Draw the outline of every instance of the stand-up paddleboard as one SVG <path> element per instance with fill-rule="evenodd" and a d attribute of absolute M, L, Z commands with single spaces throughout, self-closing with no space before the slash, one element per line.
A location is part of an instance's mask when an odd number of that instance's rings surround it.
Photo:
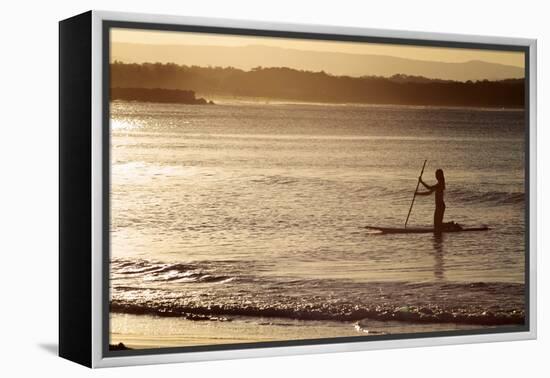
<path fill-rule="evenodd" d="M 385 227 L 365 226 L 365 228 L 372 231 L 376 231 L 383 234 L 413 234 L 430 233 L 434 233 L 434 227 L 409 227 L 405 228 L 393 227 Z M 450 228 L 441 230 L 443 233 L 466 232 L 483 231 L 487 231 L 491 229 L 487 226 L 481 226 L 477 227 L 470 227 Z"/>

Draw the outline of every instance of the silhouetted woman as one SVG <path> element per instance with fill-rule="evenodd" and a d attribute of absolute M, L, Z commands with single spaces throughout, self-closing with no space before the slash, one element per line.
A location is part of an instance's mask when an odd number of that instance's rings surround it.
<path fill-rule="evenodd" d="M 429 191 L 423 192 L 417 192 L 416 195 L 429 195 L 435 191 L 435 201 L 434 224 L 434 233 L 441 233 L 443 228 L 443 219 L 446 206 L 444 201 L 445 181 L 444 174 L 442 169 L 436 169 L 435 175 L 437 182 L 435 185 L 431 186 L 427 184 L 419 177 L 420 183 Z"/>

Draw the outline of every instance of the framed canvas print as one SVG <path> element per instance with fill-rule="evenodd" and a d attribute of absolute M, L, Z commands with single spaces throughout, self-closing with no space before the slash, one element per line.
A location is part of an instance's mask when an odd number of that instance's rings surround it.
<path fill-rule="evenodd" d="M 527 39 L 440 34 L 90 11 L 60 22 L 60 356 L 87 366 L 96 367 L 415 346 L 536 338 L 536 138 L 536 41 Z"/>

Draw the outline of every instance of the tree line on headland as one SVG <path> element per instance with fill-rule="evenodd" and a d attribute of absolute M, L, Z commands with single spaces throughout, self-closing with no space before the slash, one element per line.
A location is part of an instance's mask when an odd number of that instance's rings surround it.
<path fill-rule="evenodd" d="M 388 78 L 384 77 L 366 76 L 362 77 L 336 76 L 323 72 L 303 71 L 284 67 L 266 68 L 258 67 L 249 71 L 228 67 L 203 67 L 156 63 L 128 64 L 116 61 L 111 64 L 110 77 L 113 94 L 125 93 L 120 99 L 145 96 L 141 99 L 133 98 L 139 101 L 157 101 L 154 96 L 179 95 L 175 92 L 169 93 L 165 90 L 178 90 L 186 93 L 180 96 L 191 96 L 194 100 L 194 91 L 204 96 L 225 96 L 248 97 L 310 102 L 384 104 L 413 105 L 495 107 L 522 108 L 524 104 L 525 89 L 523 79 L 512 79 L 496 81 L 471 81 L 463 82 L 433 79 L 403 75 L 395 75 Z M 139 89 L 154 89 L 158 92 L 143 91 L 138 95 Z"/>

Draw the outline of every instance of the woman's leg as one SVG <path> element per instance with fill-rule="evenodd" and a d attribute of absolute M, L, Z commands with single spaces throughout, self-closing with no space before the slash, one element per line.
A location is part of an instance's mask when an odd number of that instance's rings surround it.
<path fill-rule="evenodd" d="M 441 233 L 443 228 L 443 219 L 445 210 L 445 206 L 441 206 L 437 206 L 434 213 L 434 232 L 439 233 Z"/>

